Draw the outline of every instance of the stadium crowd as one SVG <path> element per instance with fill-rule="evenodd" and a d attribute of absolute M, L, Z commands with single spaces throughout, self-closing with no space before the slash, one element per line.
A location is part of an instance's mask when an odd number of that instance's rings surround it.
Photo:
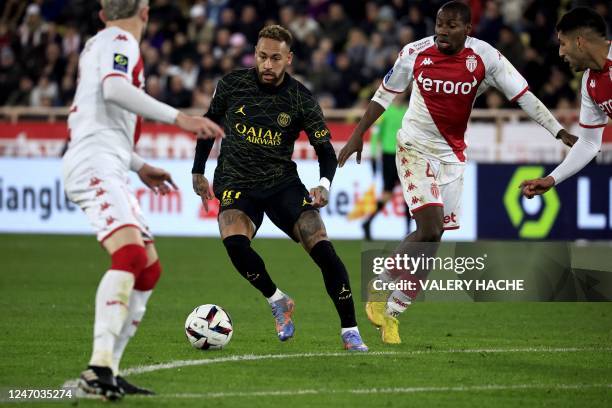
<path fill-rule="evenodd" d="M 313 91 L 324 108 L 346 108 L 366 103 L 394 61 L 401 46 L 434 33 L 435 11 L 447 0 L 392 0 L 388 1 L 320 0 L 260 0 L 248 1 L 226 0 L 150 0 L 150 19 L 141 48 L 145 69 L 147 93 L 178 108 L 208 108 L 217 79 L 234 69 L 253 66 L 253 52 L 258 32 L 263 26 L 275 22 L 289 28 L 294 36 L 294 61 L 290 70 Z M 98 17 L 99 3 L 91 0 L 5 0 L 0 2 L 0 106 L 70 106 L 76 87 L 79 53 L 87 40 L 103 26 Z M 578 78 L 558 56 L 554 26 L 560 14 L 573 6 L 585 5 L 595 8 L 611 24 L 612 12 L 607 1 L 519 0 L 469 0 L 473 15 L 473 35 L 492 44 L 513 63 L 527 79 L 533 92 L 550 108 L 577 107 Z M 497 91 L 490 90 L 476 102 L 477 107 L 502 108 L 509 105 Z"/>

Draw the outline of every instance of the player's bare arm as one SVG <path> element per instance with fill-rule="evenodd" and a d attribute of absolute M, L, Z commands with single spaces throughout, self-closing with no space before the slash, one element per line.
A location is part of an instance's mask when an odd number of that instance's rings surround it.
<path fill-rule="evenodd" d="M 372 125 L 384 112 L 385 108 L 376 102 L 371 101 L 368 106 L 365 113 L 354 130 L 349 140 L 341 150 L 338 156 L 338 163 L 339 167 L 343 166 L 347 160 L 351 157 L 353 153 L 357 153 L 356 159 L 358 164 L 361 163 L 361 154 L 363 147 L 363 137 L 365 133 Z"/>
<path fill-rule="evenodd" d="M 568 132 L 564 129 L 561 129 L 558 133 L 556 137 L 569 147 L 571 147 L 575 144 L 578 139 L 578 137 Z"/>
<path fill-rule="evenodd" d="M 179 112 L 174 123 L 183 130 L 194 133 L 199 138 L 212 138 L 223 137 L 224 133 L 220 126 L 208 118 L 199 116 L 191 116 L 181 112 Z"/>
<path fill-rule="evenodd" d="M 545 193 L 549 190 L 555 185 L 555 181 L 553 177 L 547 175 L 547 177 L 535 179 L 527 180 L 523 181 L 519 187 L 522 193 L 526 198 L 531 199 L 536 195 L 541 195 Z"/>
<path fill-rule="evenodd" d="M 193 188 L 195 193 L 200 196 L 205 210 L 208 211 L 208 201 L 214 199 L 214 195 L 211 190 L 208 179 L 202 174 L 192 174 L 192 182 Z"/>
<path fill-rule="evenodd" d="M 328 239 L 325 227 L 320 215 L 317 211 L 307 211 L 302 213 L 295 225 L 294 230 L 295 235 L 298 237 L 302 245 L 308 253 L 318 242 Z"/>
<path fill-rule="evenodd" d="M 173 181 L 169 172 L 161 168 L 155 167 L 145 163 L 137 173 L 142 182 L 153 191 L 157 194 L 165 195 L 171 191 L 171 189 L 178 190 L 178 188 Z"/>

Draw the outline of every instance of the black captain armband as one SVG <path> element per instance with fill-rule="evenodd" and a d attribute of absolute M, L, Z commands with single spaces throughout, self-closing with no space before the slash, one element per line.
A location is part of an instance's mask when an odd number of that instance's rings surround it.
<path fill-rule="evenodd" d="M 193 166 L 192 169 L 192 174 L 204 174 L 206 162 L 208 158 L 214 144 L 214 139 L 197 139 Z"/>
<path fill-rule="evenodd" d="M 335 174 L 338 162 L 334 149 L 330 141 L 325 142 L 317 144 L 313 146 L 317 155 L 319 163 L 320 173 L 320 178 L 327 178 L 331 182 Z"/>

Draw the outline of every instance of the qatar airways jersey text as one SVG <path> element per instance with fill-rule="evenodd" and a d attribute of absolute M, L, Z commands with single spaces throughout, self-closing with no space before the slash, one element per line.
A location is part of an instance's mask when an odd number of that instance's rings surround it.
<path fill-rule="evenodd" d="M 588 69 L 584 72 L 582 80 L 581 95 L 580 126 L 587 128 L 594 128 L 606 126 L 608 118 L 612 118 L 612 45 L 611 43 L 606 62 L 602 70 L 596 71 Z"/>
<path fill-rule="evenodd" d="M 411 145 L 417 150 L 443 162 L 460 163 L 466 161 L 464 136 L 475 98 L 490 86 L 497 88 L 510 100 L 516 100 L 528 90 L 527 82 L 505 57 L 486 42 L 468 36 L 463 50 L 454 55 L 443 54 L 437 49 L 433 36 L 421 40 L 408 44 L 402 49 L 393 67 L 384 78 L 382 87 L 389 92 L 402 93 L 412 84 L 412 91 L 408 109 L 403 119 L 402 127 L 398 133 L 398 143 Z"/>
<path fill-rule="evenodd" d="M 113 103 L 105 101 L 103 97 L 103 83 L 106 78 L 114 76 L 125 77 L 130 83 L 139 88 L 143 88 L 144 81 L 143 64 L 140 54 L 139 44 L 132 34 L 117 27 L 109 27 L 99 32 L 86 43 L 79 60 L 79 76 L 77 89 L 68 120 L 68 126 L 70 130 L 70 143 L 66 158 L 70 162 L 80 161 L 100 153 L 109 153 L 119 157 L 123 163 L 129 163 L 131 154 L 140 134 L 141 118 L 136 115 Z"/>

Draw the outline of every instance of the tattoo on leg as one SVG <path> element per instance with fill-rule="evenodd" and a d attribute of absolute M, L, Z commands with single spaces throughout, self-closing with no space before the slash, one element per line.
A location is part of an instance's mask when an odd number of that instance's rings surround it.
<path fill-rule="evenodd" d="M 326 229 L 318 212 L 314 211 L 307 211 L 302 214 L 298 220 L 298 228 L 302 243 L 307 250 L 309 250 L 319 241 L 327 239 Z"/>
<path fill-rule="evenodd" d="M 222 237 L 229 229 L 233 229 L 240 230 L 236 233 L 240 233 L 248 236 L 252 236 L 252 227 L 250 218 L 246 214 L 241 211 L 237 210 L 228 210 L 221 213 L 218 220 L 219 227 Z"/>

